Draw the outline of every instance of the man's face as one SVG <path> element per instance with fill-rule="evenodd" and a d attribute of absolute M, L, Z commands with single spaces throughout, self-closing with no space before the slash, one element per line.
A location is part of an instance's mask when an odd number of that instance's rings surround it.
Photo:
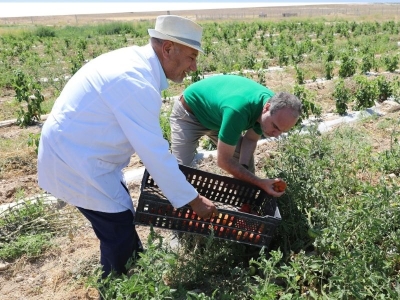
<path fill-rule="evenodd" d="M 298 118 L 293 116 L 293 111 L 289 108 L 284 108 L 279 110 L 272 115 L 271 114 L 269 108 L 269 102 L 264 107 L 261 117 L 261 127 L 263 134 L 267 137 L 277 137 L 284 132 L 288 132 L 297 122 Z"/>
<path fill-rule="evenodd" d="M 167 60 L 165 62 L 164 71 L 168 79 L 172 81 L 180 84 L 187 75 L 188 77 L 188 73 L 197 70 L 197 62 L 198 50 L 193 49 L 189 47 L 176 43 L 171 42 L 171 47 L 169 48 Z"/>

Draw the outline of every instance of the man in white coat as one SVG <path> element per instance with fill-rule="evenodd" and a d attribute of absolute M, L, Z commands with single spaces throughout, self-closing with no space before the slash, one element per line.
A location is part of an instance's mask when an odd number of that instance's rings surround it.
<path fill-rule="evenodd" d="M 157 17 L 155 29 L 149 29 L 150 41 L 148 45 L 125 47 L 102 55 L 85 64 L 68 82 L 60 95 L 43 127 L 40 141 L 38 159 L 38 175 L 39 185 L 54 196 L 77 207 L 91 223 L 100 243 L 101 263 L 103 267 L 103 278 L 113 271 L 118 274 L 126 273 L 125 265 L 128 259 L 142 250 L 142 245 L 133 225 L 135 210 L 124 180 L 122 169 L 129 163 L 132 154 L 136 153 L 167 198 L 177 208 L 188 203 L 199 216 L 207 219 L 217 214 L 216 206 L 208 199 L 200 195 L 188 182 L 178 166 L 176 158 L 170 153 L 168 143 L 163 137 L 159 121 L 161 106 L 161 91 L 168 87 L 167 79 L 181 83 L 188 73 L 197 69 L 196 61 L 199 51 L 203 52 L 201 46 L 202 27 L 188 19 L 171 15 Z"/>

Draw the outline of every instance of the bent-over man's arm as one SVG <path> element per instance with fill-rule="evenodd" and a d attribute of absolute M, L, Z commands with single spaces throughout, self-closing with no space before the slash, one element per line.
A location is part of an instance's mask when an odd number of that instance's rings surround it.
<path fill-rule="evenodd" d="M 249 163 L 253 155 L 257 145 L 257 143 L 261 136 L 254 131 L 253 129 L 248 129 L 243 137 L 240 151 L 240 155 L 239 162 L 241 165 L 245 165 L 249 166 Z"/>
<path fill-rule="evenodd" d="M 281 196 L 284 192 L 278 192 L 274 191 L 273 187 L 273 183 L 280 181 L 277 179 L 259 178 L 245 168 L 237 161 L 233 157 L 236 147 L 225 143 L 220 140 L 219 139 L 217 147 L 217 165 L 222 169 L 233 175 L 237 179 L 250 183 L 264 190 L 269 194 L 273 196 L 277 197 Z"/>

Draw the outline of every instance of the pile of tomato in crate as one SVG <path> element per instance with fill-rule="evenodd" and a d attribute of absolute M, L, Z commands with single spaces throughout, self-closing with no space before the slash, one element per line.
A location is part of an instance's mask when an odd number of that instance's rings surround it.
<path fill-rule="evenodd" d="M 215 238 L 223 239 L 258 246 L 268 246 L 276 228 L 281 220 L 279 210 L 276 204 L 276 199 L 254 186 L 230 177 L 214 174 L 185 166 L 179 166 L 187 179 L 200 193 L 214 202 L 218 209 L 218 215 L 208 220 L 200 218 L 188 205 L 175 209 L 165 197 L 147 171 L 145 171 L 142 182 L 141 191 L 136 212 L 135 223 L 139 225 L 152 226 L 182 232 L 204 235 L 213 234 Z"/>

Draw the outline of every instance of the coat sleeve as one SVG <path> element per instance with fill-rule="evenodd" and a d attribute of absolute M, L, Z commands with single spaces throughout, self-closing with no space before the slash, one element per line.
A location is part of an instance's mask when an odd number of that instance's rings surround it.
<path fill-rule="evenodd" d="M 186 204 L 195 198 L 198 194 L 195 188 L 187 181 L 185 176 L 180 170 L 176 158 L 169 152 L 169 143 L 163 137 L 162 130 L 160 124 L 161 99 L 160 95 L 153 85 L 145 81 L 130 78 L 118 87 L 117 97 L 114 90 L 112 95 L 117 98 L 117 105 L 110 106 L 119 124 L 130 143 L 161 190 L 174 207 L 180 207 Z"/>

